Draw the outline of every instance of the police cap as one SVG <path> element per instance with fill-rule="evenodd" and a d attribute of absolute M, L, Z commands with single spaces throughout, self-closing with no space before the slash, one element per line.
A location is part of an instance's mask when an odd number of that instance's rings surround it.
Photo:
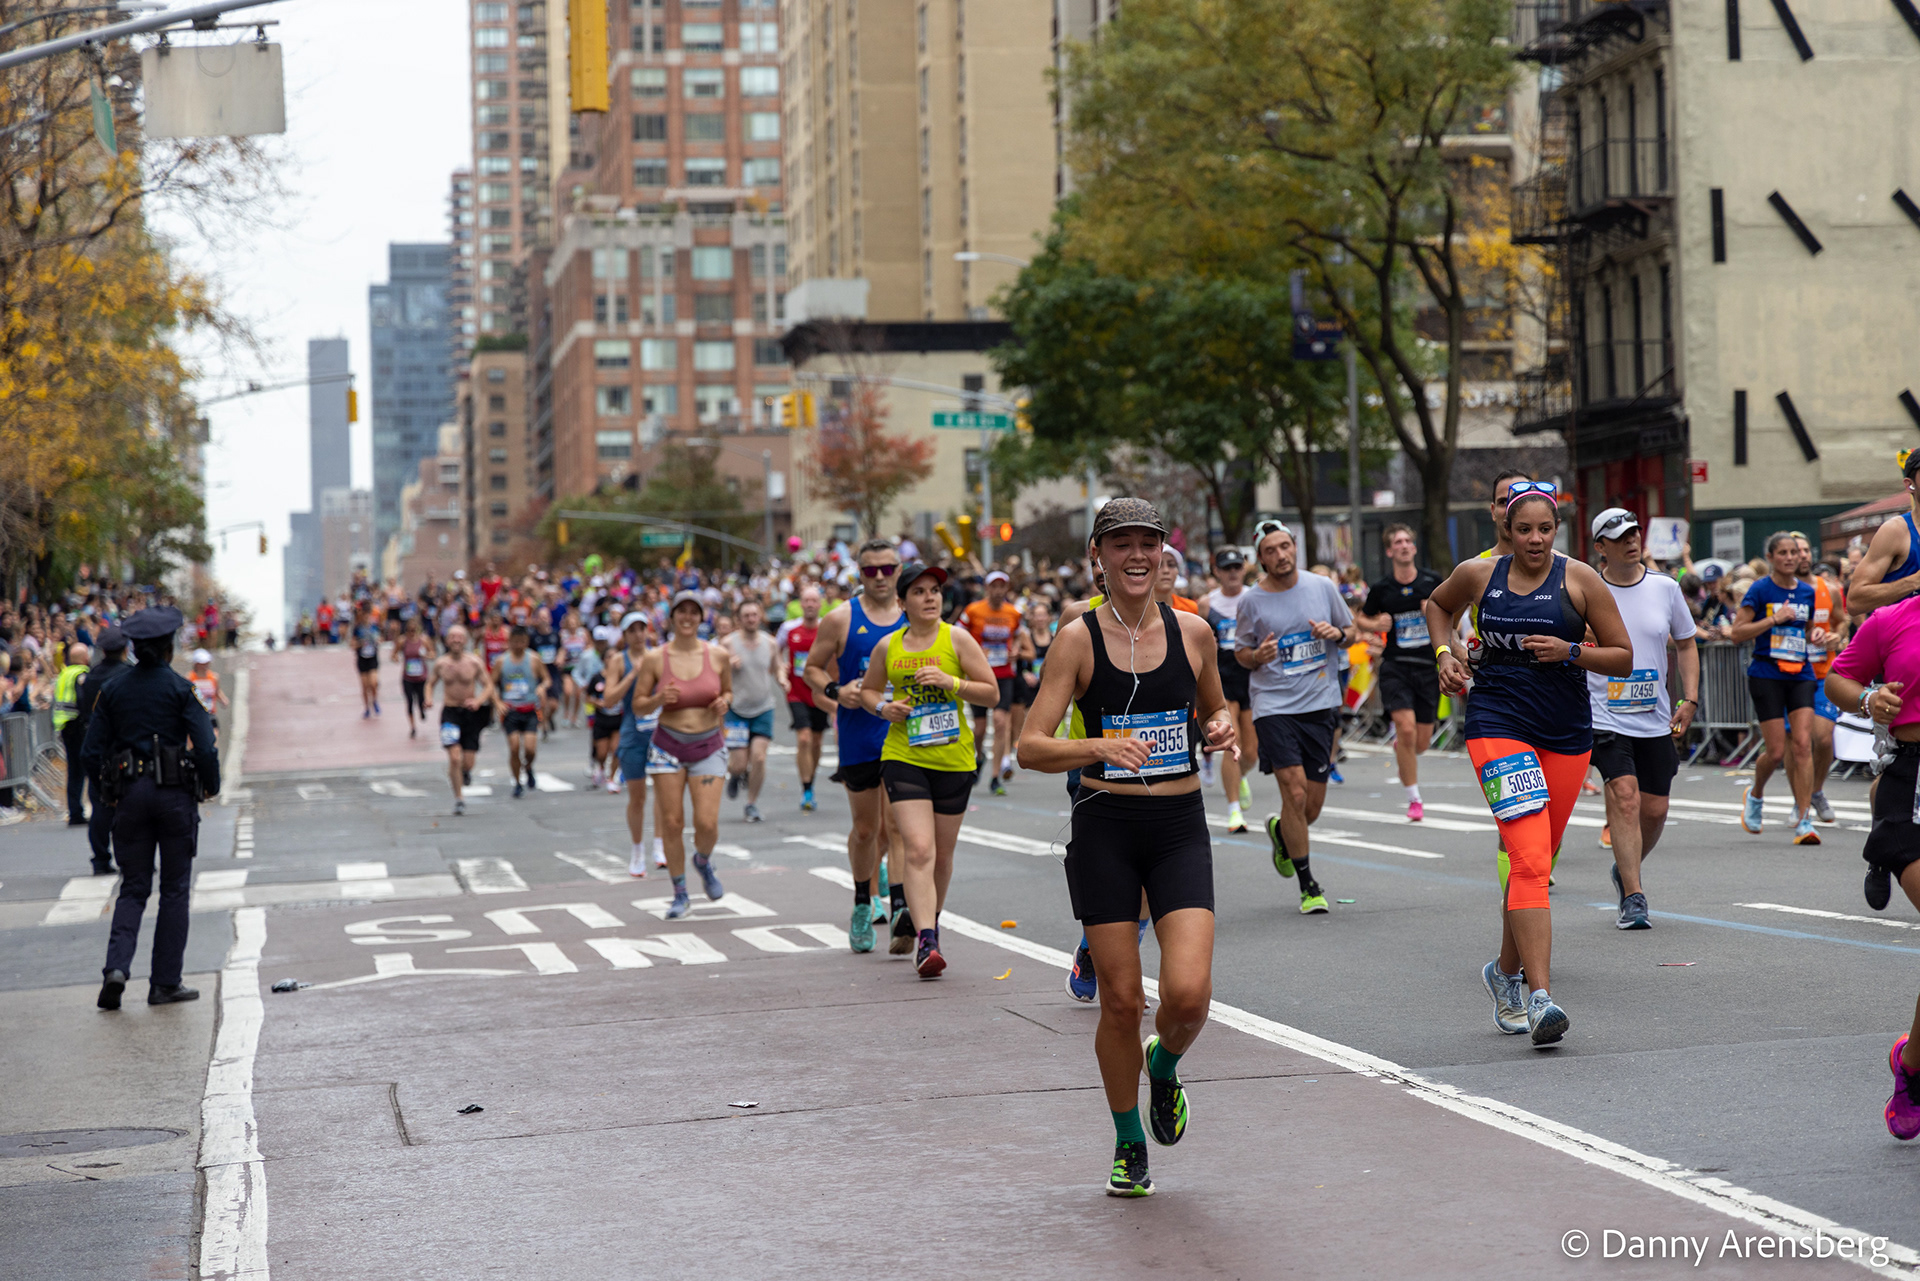
<path fill-rule="evenodd" d="M 128 641 L 120 626 L 109 626 L 98 635 L 98 647 L 104 653 L 122 652 L 128 647 Z"/>
<path fill-rule="evenodd" d="M 172 636 L 183 626 L 183 617 L 178 609 L 170 606 L 154 606 L 136 612 L 123 624 L 121 630 L 127 640 L 134 641 L 158 639 Z"/>

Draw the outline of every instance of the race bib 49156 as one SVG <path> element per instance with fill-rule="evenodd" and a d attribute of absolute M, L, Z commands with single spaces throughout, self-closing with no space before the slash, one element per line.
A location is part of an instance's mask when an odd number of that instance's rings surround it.
<path fill-rule="evenodd" d="M 910 747 L 929 747 L 947 744 L 959 740 L 961 724 L 958 701 L 944 700 L 913 705 L 907 721 L 908 743 Z"/>
<path fill-rule="evenodd" d="M 1104 738 L 1134 738 L 1146 741 L 1150 749 L 1149 761 L 1138 773 L 1138 777 L 1152 777 L 1186 772 L 1191 762 L 1188 733 L 1190 716 L 1185 709 L 1102 716 L 1100 735 Z M 1119 776 L 1134 777 L 1130 773 Z"/>
<path fill-rule="evenodd" d="M 1548 793 L 1542 768 L 1535 752 L 1527 750 L 1488 761 L 1479 771 L 1482 788 L 1496 821 L 1505 822 L 1539 812 L 1548 803 Z"/>

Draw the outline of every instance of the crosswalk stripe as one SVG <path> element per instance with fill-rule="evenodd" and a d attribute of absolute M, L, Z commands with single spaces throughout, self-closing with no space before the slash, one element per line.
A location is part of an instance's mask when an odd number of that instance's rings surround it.
<path fill-rule="evenodd" d="M 1483 806 L 1475 807 L 1439 802 L 1424 802 L 1424 810 L 1489 818 L 1489 825 L 1475 825 L 1469 830 L 1482 831 L 1494 831 L 1488 810 Z M 1605 819 L 1584 816 L 1576 812 L 1570 815 L 1568 822 L 1570 826 L 1597 828 L 1605 826 Z M 1430 825 L 1435 823 L 1431 818 L 1422 821 Z"/>
<path fill-rule="evenodd" d="M 806 835 L 788 836 L 783 843 L 791 844 L 804 844 L 812 847 L 842 854 L 847 853 L 844 834 L 837 837 Z"/>
<path fill-rule="evenodd" d="M 960 828 L 958 839 L 980 846 L 1029 855 L 1042 856 L 1055 854 L 1054 846 L 1049 842 L 1018 835 L 968 825 Z"/>
<path fill-rule="evenodd" d="M 336 879 L 340 881 L 367 880 L 384 879 L 388 877 L 388 865 L 385 861 L 342 862 L 336 865 Z"/>
<path fill-rule="evenodd" d="M 196 884 L 190 902 L 190 912 L 224 911 L 236 908 L 362 900 L 395 900 L 457 896 L 464 892 L 456 877 L 443 872 L 393 878 L 274 883 L 227 886 L 207 883 L 205 872 Z"/>
<path fill-rule="evenodd" d="M 240 889 L 246 885 L 249 875 L 250 869 L 218 869 L 201 871 L 196 877 L 193 886 L 195 893 L 210 891 Z"/>
<path fill-rule="evenodd" d="M 51 906 L 41 924 L 48 925 L 75 924 L 97 920 L 103 913 L 108 902 L 117 891 L 120 879 L 116 876 L 86 876 L 70 878 L 63 887 L 58 901 Z"/>
<path fill-rule="evenodd" d="M 1390 823 L 1400 827 L 1412 826 L 1403 814 L 1392 814 L 1354 808 L 1326 806 L 1321 811 L 1323 815 L 1380 823 Z M 1420 826 L 1447 831 L 1483 833 L 1492 833 L 1497 829 L 1490 819 L 1486 822 L 1472 823 L 1454 819 L 1437 818 L 1425 820 Z"/>
<path fill-rule="evenodd" d="M 631 879 L 626 860 L 603 850 L 596 848 L 575 852 L 555 851 L 555 857 L 572 865 L 595 879 L 608 883 L 624 883 Z"/>
<path fill-rule="evenodd" d="M 575 784 L 566 781 L 555 775 L 546 772 L 536 771 L 535 777 L 539 790 L 554 792 L 567 792 L 578 790 Z"/>
<path fill-rule="evenodd" d="M 374 793 L 395 798 L 419 798 L 428 795 L 425 790 L 412 787 L 393 779 L 384 779 L 369 784 L 369 789 Z"/>
<path fill-rule="evenodd" d="M 466 858 L 454 860 L 460 878 L 473 894 L 501 893 L 525 891 L 529 888 L 508 860 L 501 858 Z"/>

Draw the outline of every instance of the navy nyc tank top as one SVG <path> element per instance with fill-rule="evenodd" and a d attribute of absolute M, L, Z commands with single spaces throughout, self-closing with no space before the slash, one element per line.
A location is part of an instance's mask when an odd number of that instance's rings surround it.
<path fill-rule="evenodd" d="M 1565 580 L 1567 559 L 1554 555 L 1546 580 L 1530 594 L 1516 594 L 1509 586 L 1510 555 L 1499 557 L 1479 603 L 1480 656 L 1466 708 L 1466 731 L 1469 738 L 1509 738 L 1558 754 L 1578 754 L 1592 750 L 1591 710 L 1585 671 L 1569 664 L 1541 664 L 1521 643 L 1528 636 L 1549 635 L 1571 642 L 1583 641 L 1586 625 L 1567 594 Z"/>
<path fill-rule="evenodd" d="M 1150 672 L 1136 674 L 1117 666 L 1110 658 L 1095 609 L 1080 616 L 1091 635 L 1094 667 L 1086 692 L 1075 701 L 1088 737 L 1135 737 L 1149 740 L 1153 756 L 1139 774 L 1116 770 L 1111 781 L 1148 783 L 1182 779 L 1197 772 L 1191 726 L 1197 683 L 1174 611 L 1165 603 L 1158 604 L 1167 649 L 1163 662 Z M 1084 768 L 1083 777 L 1105 779 L 1105 765 L 1097 762 Z"/>

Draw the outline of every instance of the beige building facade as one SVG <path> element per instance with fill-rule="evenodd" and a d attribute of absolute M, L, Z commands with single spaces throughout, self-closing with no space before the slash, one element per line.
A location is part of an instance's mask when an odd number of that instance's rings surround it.
<path fill-rule="evenodd" d="M 463 499 L 463 434 L 458 424 L 447 424 L 440 427 L 436 453 L 419 461 L 419 475 L 402 490 L 402 521 L 399 535 L 388 544 L 396 552 L 396 564 L 386 570 L 386 577 L 413 589 L 429 581 L 446 582 L 469 565 Z"/>

